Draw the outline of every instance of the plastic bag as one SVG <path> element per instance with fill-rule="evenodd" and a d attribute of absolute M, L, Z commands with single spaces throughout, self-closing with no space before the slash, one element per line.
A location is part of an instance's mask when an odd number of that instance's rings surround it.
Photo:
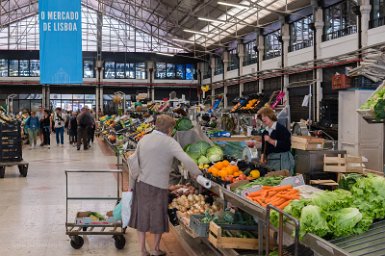
<path fill-rule="evenodd" d="M 122 202 L 119 202 L 115 207 L 113 211 L 113 218 L 117 221 L 123 220 L 122 219 Z"/>
<path fill-rule="evenodd" d="M 131 208 L 133 193 L 131 192 L 124 192 L 122 193 L 121 208 L 121 212 L 122 224 L 123 228 L 127 227 L 131 216 Z"/>

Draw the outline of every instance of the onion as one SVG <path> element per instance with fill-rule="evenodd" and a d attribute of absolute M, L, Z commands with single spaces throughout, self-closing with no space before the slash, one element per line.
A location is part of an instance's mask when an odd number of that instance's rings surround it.
<path fill-rule="evenodd" d="M 176 188 L 176 186 L 175 185 L 171 185 L 169 188 L 170 191 L 174 191 Z"/>
<path fill-rule="evenodd" d="M 194 197 L 192 195 L 188 195 L 188 197 L 187 197 L 190 202 L 193 202 L 194 201 Z"/>

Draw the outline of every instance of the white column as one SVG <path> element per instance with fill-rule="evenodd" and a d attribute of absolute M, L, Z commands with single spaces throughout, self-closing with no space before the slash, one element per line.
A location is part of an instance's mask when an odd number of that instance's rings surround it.
<path fill-rule="evenodd" d="M 262 70 L 264 68 L 262 64 L 263 63 L 264 53 L 264 39 L 263 35 L 259 35 L 257 39 L 258 41 L 258 61 L 259 69 Z M 259 92 L 261 93 L 264 87 L 263 82 L 263 80 L 259 80 Z"/>
<path fill-rule="evenodd" d="M 103 90 L 103 86 L 101 86 L 100 89 L 99 94 L 100 92 L 100 98 L 101 102 L 100 105 L 102 114 L 104 112 L 103 108 L 104 110 L 103 97 L 104 93 Z"/>
<path fill-rule="evenodd" d="M 315 12 L 314 17 L 314 22 L 316 34 L 316 45 L 317 59 L 318 59 L 322 58 L 321 53 L 321 47 L 323 32 L 324 25 L 323 18 L 323 12 L 322 8 L 318 8 Z M 323 80 L 323 70 L 321 69 L 317 69 L 316 72 L 317 72 L 316 91 L 312 91 L 313 97 L 317 94 L 317 102 L 315 102 L 316 106 L 317 106 L 317 110 L 315 114 L 317 116 L 312 116 L 313 121 L 314 120 L 319 120 L 320 114 L 320 103 L 323 97 L 323 91 L 321 85 L 321 84 Z"/>
<path fill-rule="evenodd" d="M 244 45 L 240 39 L 238 42 L 238 48 L 239 66 L 239 73 L 242 77 L 243 73 L 243 64 L 245 55 L 244 52 Z M 244 89 L 244 85 L 245 84 L 241 83 L 239 85 L 239 95 L 241 98 Z"/>
<path fill-rule="evenodd" d="M 227 77 L 227 69 L 229 61 L 229 55 L 227 51 L 224 51 L 223 54 L 223 65 L 224 79 L 228 78 Z M 228 85 L 224 84 L 224 97 L 223 95 L 224 108 L 227 108 L 228 103 L 227 102 L 227 86 Z"/>
<path fill-rule="evenodd" d="M 215 58 L 211 57 L 210 61 L 211 71 L 211 78 L 210 80 L 211 82 L 214 76 L 215 70 Z M 212 83 L 210 84 L 211 92 L 211 105 L 215 104 L 214 103 L 215 95 L 215 91 Z"/>
<path fill-rule="evenodd" d="M 42 108 L 46 108 L 46 88 L 43 84 L 42 89 L 42 102 L 41 106 Z"/>
<path fill-rule="evenodd" d="M 364 47 L 368 46 L 368 35 L 370 16 L 371 8 L 372 8 L 370 4 L 370 0 L 361 0 L 360 10 L 361 14 L 361 29 L 362 33 L 361 35 L 362 43 L 362 47 Z"/>
<path fill-rule="evenodd" d="M 281 29 L 282 41 L 282 50 L 281 54 L 283 54 L 283 60 L 282 67 L 287 67 L 288 65 L 288 58 L 290 39 L 290 31 L 289 24 L 284 24 Z M 289 98 L 288 95 L 289 93 L 287 87 L 288 89 L 289 83 L 289 77 L 288 75 L 284 75 L 283 84 L 283 90 L 285 93 L 285 99 L 287 102 Z"/>

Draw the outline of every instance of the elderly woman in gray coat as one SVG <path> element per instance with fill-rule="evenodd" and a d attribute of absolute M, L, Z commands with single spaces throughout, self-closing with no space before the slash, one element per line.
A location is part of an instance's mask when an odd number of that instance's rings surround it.
<path fill-rule="evenodd" d="M 195 178 L 201 173 L 195 162 L 185 153 L 180 145 L 171 136 L 176 121 L 171 117 L 167 115 L 161 115 L 156 118 L 155 130 L 150 134 L 142 138 L 138 144 L 136 151 L 139 161 L 139 173 L 130 173 L 130 188 L 133 188 L 133 199 L 131 217 L 129 224 L 130 227 L 137 229 L 141 248 L 142 256 L 153 255 L 166 255 L 160 248 L 160 242 L 162 234 L 169 231 L 169 226 L 167 210 L 168 208 L 168 192 L 170 173 L 172 169 L 173 158 L 175 158 L 182 162 L 193 178 Z M 145 246 L 145 238 L 146 232 L 154 233 L 155 243 L 154 250 L 148 253 Z"/>

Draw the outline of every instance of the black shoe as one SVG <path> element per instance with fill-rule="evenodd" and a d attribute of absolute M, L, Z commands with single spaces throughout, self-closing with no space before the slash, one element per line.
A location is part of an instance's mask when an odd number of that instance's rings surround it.
<path fill-rule="evenodd" d="M 80 147 L 77 147 L 78 152 L 80 149 Z"/>

